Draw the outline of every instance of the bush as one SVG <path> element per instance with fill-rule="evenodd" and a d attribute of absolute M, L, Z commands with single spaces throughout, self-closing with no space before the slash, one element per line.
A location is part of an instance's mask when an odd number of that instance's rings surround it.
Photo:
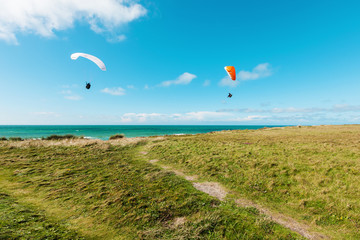
<path fill-rule="evenodd" d="M 125 135 L 123 134 L 116 134 L 111 136 L 110 136 L 109 140 L 120 139 L 125 137 Z"/>
<path fill-rule="evenodd" d="M 73 139 L 82 138 L 84 137 L 79 137 L 71 134 L 68 134 L 64 135 L 51 135 L 45 138 L 42 139 L 45 140 L 56 140 L 69 139 Z"/>
<path fill-rule="evenodd" d="M 22 141 L 24 140 L 20 137 L 10 137 L 9 140 L 12 141 Z"/>
<path fill-rule="evenodd" d="M 5 137 L 0 137 L 0 141 L 6 141 L 9 140 Z"/>

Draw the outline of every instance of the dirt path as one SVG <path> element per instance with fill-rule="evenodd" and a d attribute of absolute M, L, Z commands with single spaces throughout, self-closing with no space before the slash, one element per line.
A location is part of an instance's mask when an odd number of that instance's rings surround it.
<path fill-rule="evenodd" d="M 316 232 L 311 231 L 309 226 L 301 223 L 290 217 L 274 211 L 268 209 L 258 204 L 253 202 L 246 199 L 236 199 L 235 201 L 238 206 L 245 207 L 253 207 L 259 210 L 259 212 L 269 217 L 273 221 L 293 231 L 298 233 L 304 237 L 308 239 L 314 240 L 323 239 L 329 239 L 329 237 Z M 159 164 L 157 159 L 152 159 L 148 161 L 161 167 L 166 170 L 174 172 L 177 175 L 185 178 L 186 180 L 191 181 L 193 186 L 200 191 L 208 194 L 211 196 L 215 197 L 221 201 L 225 201 L 224 200 L 229 191 L 223 187 L 220 183 L 214 182 L 197 182 L 198 176 L 189 176 L 180 171 L 164 165 Z M 142 151 L 144 152 L 139 152 L 143 155 L 147 155 L 148 152 Z"/>

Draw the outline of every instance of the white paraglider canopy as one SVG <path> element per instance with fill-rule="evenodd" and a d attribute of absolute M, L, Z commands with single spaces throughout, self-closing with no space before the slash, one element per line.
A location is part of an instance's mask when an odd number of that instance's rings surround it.
<path fill-rule="evenodd" d="M 104 63 L 98 58 L 92 55 L 84 53 L 74 53 L 71 55 L 71 59 L 74 60 L 78 59 L 78 57 L 83 57 L 88 59 L 96 64 L 102 71 L 106 71 L 106 67 Z"/>

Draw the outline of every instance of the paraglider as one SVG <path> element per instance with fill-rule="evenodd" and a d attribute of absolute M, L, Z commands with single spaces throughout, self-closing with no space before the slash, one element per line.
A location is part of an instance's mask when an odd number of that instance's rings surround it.
<path fill-rule="evenodd" d="M 81 57 L 85 58 L 95 63 L 102 71 L 106 71 L 106 67 L 104 63 L 98 58 L 92 55 L 84 53 L 74 53 L 71 55 L 71 59 L 73 60 L 77 60 L 80 56 Z M 91 85 L 90 83 L 86 83 L 86 89 L 90 89 Z"/>
<path fill-rule="evenodd" d="M 86 82 L 86 89 L 90 89 L 91 85 L 91 84 Z"/>
<path fill-rule="evenodd" d="M 236 80 L 236 72 L 234 66 L 225 66 L 224 68 L 225 70 L 228 74 L 230 78 L 234 81 Z"/>
<path fill-rule="evenodd" d="M 225 66 L 224 68 L 225 70 L 228 74 L 230 78 L 234 81 L 236 80 L 236 72 L 234 66 Z M 230 92 L 228 95 L 228 98 L 231 98 L 232 96 L 232 95 Z"/>

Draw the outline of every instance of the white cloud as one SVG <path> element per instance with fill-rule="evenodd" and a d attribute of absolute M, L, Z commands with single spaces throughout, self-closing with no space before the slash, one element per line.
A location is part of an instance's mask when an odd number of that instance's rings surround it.
<path fill-rule="evenodd" d="M 231 80 L 227 75 L 225 78 L 224 76 L 223 80 L 222 78 L 219 84 L 220 86 L 224 86 L 235 87 L 239 84 L 239 81 L 236 80 L 236 81 Z"/>
<path fill-rule="evenodd" d="M 121 88 L 122 87 L 119 87 L 115 88 L 106 88 L 102 90 L 101 91 L 101 92 L 106 93 L 112 95 L 120 96 L 125 95 L 125 89 Z"/>
<path fill-rule="evenodd" d="M 186 85 L 190 83 L 191 83 L 191 81 L 197 77 L 196 75 L 186 72 L 181 75 L 175 80 L 171 80 L 162 82 L 160 85 L 160 86 L 165 87 L 167 87 L 171 85 Z"/>
<path fill-rule="evenodd" d="M 167 117 L 165 116 L 167 115 L 156 113 L 126 113 L 121 116 L 121 122 L 126 123 L 130 123 L 139 122 L 141 123 L 156 120 L 161 120 Z"/>
<path fill-rule="evenodd" d="M 152 123 L 166 122 L 168 123 L 177 122 L 208 121 L 213 121 L 220 120 L 224 117 L 233 115 L 230 113 L 213 112 L 205 111 L 200 111 L 198 112 L 190 112 L 181 114 L 177 113 L 170 114 L 152 113 L 127 113 L 123 114 L 120 118 L 120 122 L 125 123 L 145 123 L 143 122 Z"/>
<path fill-rule="evenodd" d="M 110 43 L 114 43 L 121 42 L 125 40 L 126 40 L 126 36 L 122 34 L 122 35 L 112 37 L 108 38 L 108 40 Z"/>
<path fill-rule="evenodd" d="M 78 95 L 70 95 L 68 96 L 64 96 L 65 99 L 71 100 L 75 101 L 83 99 L 82 98 L 82 97 Z"/>
<path fill-rule="evenodd" d="M 235 81 L 231 80 L 228 76 L 224 77 L 220 82 L 219 85 L 224 86 L 236 87 L 239 83 L 241 81 L 251 80 L 255 80 L 261 78 L 267 77 L 272 75 L 272 71 L 271 66 L 269 63 L 263 63 L 254 67 L 252 71 L 248 71 L 242 70 L 241 71 L 237 73 L 237 80 Z"/>
<path fill-rule="evenodd" d="M 73 87 L 69 86 L 64 86 L 62 87 L 66 89 L 67 90 L 64 90 L 60 91 L 60 94 L 64 95 L 64 98 L 68 100 L 75 100 L 73 101 L 81 100 L 82 98 L 82 97 L 78 95 L 73 93 L 72 90 L 69 90 Z"/>
<path fill-rule="evenodd" d="M 72 94 L 72 91 L 70 90 L 64 90 L 59 93 L 66 95 Z"/>
<path fill-rule="evenodd" d="M 251 72 L 242 70 L 238 73 L 238 79 L 243 80 L 253 80 L 270 76 L 272 74 L 271 67 L 269 63 L 264 63 L 257 65 Z"/>
<path fill-rule="evenodd" d="M 204 87 L 210 86 L 210 82 L 211 84 L 210 80 L 205 80 L 203 84 Z"/>
<path fill-rule="evenodd" d="M 325 108 L 316 107 L 304 108 L 297 108 L 293 107 L 283 108 L 259 109 L 246 108 L 228 109 L 221 109 L 216 112 L 227 112 L 258 113 L 310 113 L 331 112 L 359 112 L 360 110 L 360 105 L 335 104 L 331 107 Z"/>
<path fill-rule="evenodd" d="M 329 107 L 307 107 L 301 108 L 296 107 L 276 108 L 262 108 L 264 109 L 246 108 L 221 109 L 216 112 L 231 113 L 236 117 L 232 119 L 231 118 L 223 119 L 226 121 L 246 121 L 264 124 L 339 124 L 358 123 L 360 109 L 360 105 L 337 104 Z M 265 117 L 261 114 L 267 115 Z"/>
<path fill-rule="evenodd" d="M 337 104 L 333 105 L 332 109 L 334 112 L 338 112 L 353 111 L 360 111 L 360 105 L 356 105 L 340 104 Z"/>
<path fill-rule="evenodd" d="M 217 112 L 203 111 L 199 111 L 197 112 L 190 112 L 180 115 L 172 115 L 176 118 L 180 120 L 188 120 L 186 121 L 193 120 L 199 120 L 197 121 L 210 120 L 220 119 L 222 118 L 230 115 L 232 114 L 221 112 Z"/>
<path fill-rule="evenodd" d="M 257 121 L 269 118 L 268 116 L 254 115 L 250 115 L 252 116 L 248 116 L 241 118 L 237 118 L 230 120 L 233 121 L 243 122 L 250 121 Z"/>
<path fill-rule="evenodd" d="M 134 0 L 103 0 L 99 1 L 95 0 L 0 0 L 0 39 L 4 40 L 9 43 L 18 44 L 16 34 L 21 33 L 27 33 L 36 34 L 45 37 L 51 37 L 56 36 L 54 32 L 64 30 L 73 27 L 75 22 L 87 22 L 92 30 L 97 33 L 110 33 L 116 36 L 113 40 L 121 41 L 125 39 L 125 36 L 116 34 L 116 30 L 121 26 L 137 19 L 146 14 L 147 10 L 141 5 Z"/>

